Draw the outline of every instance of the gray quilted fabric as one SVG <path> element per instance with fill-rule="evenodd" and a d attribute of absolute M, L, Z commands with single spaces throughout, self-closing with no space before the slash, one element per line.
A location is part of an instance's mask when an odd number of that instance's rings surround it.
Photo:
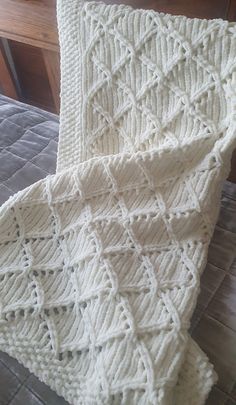
<path fill-rule="evenodd" d="M 42 110 L 10 99 L 0 94 L 0 204 L 7 200 L 9 196 L 39 180 L 47 175 L 55 172 L 56 164 L 57 145 L 59 126 L 59 120 L 57 116 L 51 113 Z"/>

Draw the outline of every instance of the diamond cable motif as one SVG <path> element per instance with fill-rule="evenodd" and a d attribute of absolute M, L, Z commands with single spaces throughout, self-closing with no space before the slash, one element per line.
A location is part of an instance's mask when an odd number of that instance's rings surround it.
<path fill-rule="evenodd" d="M 163 27 L 163 24 L 160 24 L 161 19 L 159 17 L 157 25 L 162 28 L 166 35 L 173 37 L 174 40 L 178 39 L 181 45 L 185 50 L 188 54 L 188 57 L 194 54 L 193 53 L 192 49 L 194 49 L 186 38 L 185 38 L 183 42 L 183 38 L 175 29 L 174 31 L 172 26 L 165 30 Z M 116 124 L 123 115 L 129 108 L 132 108 L 132 104 L 127 103 L 127 107 L 124 112 L 122 110 L 122 115 L 118 115 L 115 120 L 110 118 L 107 123 L 112 122 L 112 126 L 114 127 L 114 120 Z M 207 61 L 203 58 L 197 57 L 194 58 L 196 62 L 200 64 L 200 66 L 208 71 L 207 66 Z M 211 68 L 211 72 L 214 82 L 217 78 L 217 83 L 219 83 L 219 77 L 218 73 L 216 69 L 212 70 Z M 168 73 L 169 75 L 173 70 L 173 69 L 178 63 L 182 62 L 181 55 L 180 58 L 175 62 L 173 67 L 173 63 Z M 110 22 L 102 22 L 98 19 L 98 23 L 99 23 L 105 26 L 104 32 L 107 32 L 107 28 L 110 24 Z M 92 95 L 94 96 L 98 91 L 100 87 L 101 89 L 106 82 L 106 79 L 105 79 L 99 83 L 99 87 L 96 89 L 96 93 Z M 180 89 L 178 87 L 175 89 L 169 85 L 170 90 L 172 90 L 177 96 Z M 184 100 L 184 98 L 188 101 L 188 95 L 182 91 L 181 99 Z M 196 109 L 194 113 L 195 117 L 199 116 L 199 120 L 204 120 L 204 116 L 197 114 Z M 210 130 L 210 132 L 216 132 L 213 121 L 211 119 L 211 125 L 213 129 Z M 102 136 L 102 128 L 96 130 L 96 133 L 99 133 L 99 136 Z M 189 101 L 187 105 L 194 105 L 194 97 L 193 100 Z M 137 101 L 143 98 L 143 94 L 141 94 L 141 97 L 137 95 Z M 107 115 L 107 111 L 103 111 L 101 115 L 105 116 Z M 152 83 L 152 87 L 155 86 L 155 81 L 150 79 Z M 148 85 L 146 82 L 145 88 L 147 92 Z M 152 63 L 151 61 L 147 59 L 148 65 Z M 124 62 L 119 64 L 120 68 L 123 66 Z M 160 80 L 160 81 L 164 87 L 164 80 Z M 88 103 L 91 97 L 88 93 Z M 206 37 L 205 35 L 202 39 L 202 43 Z M 125 44 L 125 39 L 123 39 L 122 44 Z M 143 44 L 139 44 L 139 47 L 142 48 Z M 103 129 L 107 130 L 107 126 L 103 128 Z M 126 88 L 129 89 L 129 85 L 128 87 L 126 83 Z M 118 38 L 120 41 L 120 32 Z M 116 71 L 112 74 L 114 75 L 117 73 Z M 112 35 L 116 35 L 113 32 L 112 30 Z M 208 126 L 210 123 L 208 118 L 208 120 Z M 126 61 L 127 55 L 125 58 L 125 63 Z M 210 34 L 208 35 L 212 34 L 212 30 Z M 214 81 L 214 76 L 216 77 Z M 117 84 L 120 82 L 118 80 Z M 181 112 L 179 110 L 178 114 Z M 197 45 L 199 45 L 197 42 L 196 40 Z"/>
<path fill-rule="evenodd" d="M 232 51 L 235 47 L 234 30 L 229 23 L 218 21 L 209 22 L 170 16 L 148 11 L 135 11 L 127 7 L 72 1 L 70 9 L 64 0 L 59 0 L 58 11 L 62 50 L 62 114 L 59 150 L 59 167 L 68 169 L 38 183 L 14 196 L 0 211 L 0 317 L 0 347 L 20 361 L 73 404 L 169 404 L 173 395 L 178 405 L 188 403 L 190 397 L 202 404 L 214 380 L 214 375 L 207 359 L 188 335 L 189 322 L 198 292 L 200 275 L 205 263 L 208 245 L 217 215 L 215 200 L 226 173 L 223 163 L 234 139 L 235 123 L 231 109 L 236 59 Z M 223 47 L 227 50 L 216 59 L 214 51 Z"/>

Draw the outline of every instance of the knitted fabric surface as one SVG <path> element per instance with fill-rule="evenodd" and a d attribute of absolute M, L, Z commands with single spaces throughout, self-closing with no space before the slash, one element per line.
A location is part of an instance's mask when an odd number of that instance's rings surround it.
<path fill-rule="evenodd" d="M 126 6 L 107 6 L 101 3 L 80 3 L 75 0 L 69 9 L 62 0 L 58 5 L 59 26 L 62 60 L 62 90 L 61 133 L 59 147 L 58 170 L 71 166 L 80 160 L 85 160 L 93 156 L 127 151 L 146 150 L 156 146 L 162 148 L 166 146 L 184 145 L 186 140 L 205 134 L 215 134 L 226 129 L 235 103 L 232 98 L 231 109 L 229 102 L 235 67 L 235 25 L 221 20 L 210 21 L 160 14 L 152 11 L 134 10 Z M 204 363 L 205 359 L 197 345 L 191 356 L 186 356 L 183 367 L 186 372 L 179 385 L 187 397 L 182 397 L 182 404 L 192 403 L 197 398 L 196 403 L 201 403 L 214 380 L 214 376 L 210 380 L 211 366 L 199 367 L 199 358 Z M 189 339 L 187 346 L 190 353 L 194 343 Z M 225 87 L 227 81 L 229 88 Z M 224 86 L 224 91 L 219 91 Z"/>
<path fill-rule="evenodd" d="M 140 150 L 148 150 L 153 147 L 161 148 L 182 145 L 187 141 L 205 136 L 216 136 L 227 129 L 231 115 L 229 101 L 236 61 L 236 24 L 221 20 L 202 20 L 164 14 L 148 10 L 134 10 L 128 6 L 118 5 L 106 5 L 102 3 L 92 2 L 83 3 L 78 0 L 70 0 L 69 4 L 64 0 L 58 0 L 59 31 L 61 48 L 61 65 L 62 83 L 61 92 L 60 137 L 58 161 L 58 171 L 94 156 L 114 154 L 124 151 L 134 152 Z"/>
<path fill-rule="evenodd" d="M 62 76 L 61 123 L 57 174 L 39 182 L 14 196 L 0 208 L 0 348 L 19 360 L 72 404 L 203 404 L 214 379 L 212 368 L 204 355 L 188 335 L 188 328 L 199 290 L 199 277 L 206 263 L 207 250 L 217 217 L 222 183 L 229 170 L 230 155 L 235 144 L 236 25 L 221 20 L 207 21 L 160 14 L 152 11 L 134 10 L 125 6 L 108 6 L 101 3 L 81 3 L 76 0 L 59 0 L 58 7 Z"/>
<path fill-rule="evenodd" d="M 1 304 L 0 347 L 28 367 L 38 376 L 73 404 L 121 403 L 130 404 L 159 404 L 184 403 L 177 398 L 186 395 L 175 387 L 184 358 L 188 341 L 187 330 L 198 292 L 200 274 L 206 260 L 207 248 L 216 218 L 221 181 L 225 174 L 221 164 L 222 138 L 218 142 L 208 137 L 198 154 L 193 141 L 184 148 L 163 151 L 141 152 L 92 159 L 60 174 L 49 177 L 16 195 L 3 205 L 0 212 Z M 199 397 L 193 399 L 192 403 L 199 403 Z"/>

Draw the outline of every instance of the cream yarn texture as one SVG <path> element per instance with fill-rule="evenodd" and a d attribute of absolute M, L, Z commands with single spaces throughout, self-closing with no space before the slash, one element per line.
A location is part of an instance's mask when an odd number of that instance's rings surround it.
<path fill-rule="evenodd" d="M 235 145 L 236 25 L 220 20 L 207 21 L 160 14 L 152 11 L 134 10 L 125 6 L 107 6 L 102 3 L 58 0 L 58 12 L 62 72 L 60 134 L 57 174 L 39 182 L 10 198 L 0 209 L 0 348 L 16 358 L 72 404 L 108 404 L 199 405 L 204 403 L 215 377 L 213 370 L 206 357 L 188 335 L 189 323 L 199 291 L 199 278 L 206 262 L 208 245 L 217 219 L 222 183 L 228 173 L 231 153 Z"/>
<path fill-rule="evenodd" d="M 61 67 L 62 80 L 61 93 L 60 137 L 58 161 L 58 171 L 91 157 L 117 153 L 126 151 L 131 152 L 148 150 L 152 148 L 175 148 L 193 140 L 200 142 L 202 136 L 216 136 L 227 130 L 232 114 L 231 105 L 232 75 L 235 71 L 236 49 L 236 24 L 221 20 L 201 20 L 159 13 L 149 10 L 136 10 L 124 5 L 107 5 L 97 2 L 87 2 L 83 4 L 80 0 L 58 0 L 58 15 L 62 62 Z"/>
<path fill-rule="evenodd" d="M 0 210 L 1 308 L 0 347 L 25 365 L 72 404 L 178 404 L 187 403 L 177 399 L 189 395 L 189 380 L 195 383 L 194 373 L 188 375 L 182 365 L 186 356 L 189 320 L 195 305 L 199 286 L 199 276 L 206 261 L 207 248 L 216 218 L 222 173 L 218 142 L 211 152 L 213 140 L 208 138 L 201 153 L 197 154 L 194 142 L 179 150 L 153 151 L 94 158 L 71 169 L 50 177 L 13 196 Z M 197 368 L 196 375 L 207 367 L 207 362 L 200 359 L 198 368 L 191 360 L 192 346 L 187 354 L 187 370 Z M 202 403 L 204 384 L 198 395 L 190 398 L 193 404 Z M 213 377 L 211 369 L 206 374 L 210 381 L 204 381 L 208 389 Z M 190 196 L 187 186 L 195 191 Z M 180 372 L 180 382 L 176 383 Z"/>

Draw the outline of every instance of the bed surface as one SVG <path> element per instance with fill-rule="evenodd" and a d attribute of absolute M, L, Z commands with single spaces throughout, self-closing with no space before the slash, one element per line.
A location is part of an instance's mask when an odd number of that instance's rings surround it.
<path fill-rule="evenodd" d="M 15 101 L 1 95 L 0 98 L 0 205 L 12 194 L 28 186 L 49 174 L 55 173 L 59 121 L 57 116 L 34 107 L 21 103 Z"/>
<path fill-rule="evenodd" d="M 236 263 L 236 184 L 225 182 L 223 190 L 220 215 L 210 247 L 207 266 L 201 281 L 201 292 L 199 296 L 196 310 L 192 319 L 191 333 L 200 346 L 207 354 L 214 365 L 219 377 L 218 383 L 210 395 L 206 405 L 236 405 Z M 56 166 L 57 144 L 59 125 L 57 116 L 39 109 L 12 100 L 0 95 L 0 205 L 4 202 L 9 196 L 48 175 L 55 173 Z M 0 405 L 67 405 L 66 401 L 58 396 L 16 361 L 0 351 Z"/>

